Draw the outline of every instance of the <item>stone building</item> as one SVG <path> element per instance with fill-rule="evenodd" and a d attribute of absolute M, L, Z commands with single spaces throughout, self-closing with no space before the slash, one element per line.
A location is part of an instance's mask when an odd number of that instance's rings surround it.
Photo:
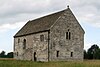
<path fill-rule="evenodd" d="M 68 8 L 63 10 L 46 16 L 33 20 L 29 21 L 15 34 L 14 39 L 14 58 L 18 60 L 24 60 L 41 61 L 46 61 L 44 62 L 51 61 L 62 61 L 79 60 L 83 60 L 83 56 L 84 40 L 84 33 L 85 33 L 83 29 L 73 14 L 69 7 Z"/>

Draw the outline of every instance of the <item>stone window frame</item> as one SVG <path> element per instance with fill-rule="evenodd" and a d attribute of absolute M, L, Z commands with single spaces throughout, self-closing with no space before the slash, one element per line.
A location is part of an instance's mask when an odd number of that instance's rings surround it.
<path fill-rule="evenodd" d="M 18 37 L 18 43 L 20 43 L 20 39 Z"/>
<path fill-rule="evenodd" d="M 71 33 L 69 28 L 68 31 L 66 33 L 66 39 L 69 40 L 71 39 Z"/>
<path fill-rule="evenodd" d="M 23 49 L 26 49 L 26 39 L 24 39 L 23 42 Z"/>
<path fill-rule="evenodd" d="M 45 37 L 42 33 L 40 36 L 40 41 L 43 42 L 45 38 Z"/>

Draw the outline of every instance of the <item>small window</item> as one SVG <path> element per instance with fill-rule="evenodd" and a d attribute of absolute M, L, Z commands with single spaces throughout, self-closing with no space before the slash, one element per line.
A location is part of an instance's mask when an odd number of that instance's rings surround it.
<path fill-rule="evenodd" d="M 17 51 L 17 55 L 18 57 L 18 53 Z"/>
<path fill-rule="evenodd" d="M 69 41 L 71 38 L 71 33 L 69 31 Z"/>
<path fill-rule="evenodd" d="M 72 51 L 70 56 L 73 57 L 73 53 Z"/>
<path fill-rule="evenodd" d="M 68 32 L 66 32 L 66 39 L 68 39 Z"/>
<path fill-rule="evenodd" d="M 24 39 L 23 44 L 23 49 L 26 49 L 26 39 Z"/>
<path fill-rule="evenodd" d="M 70 40 L 71 38 L 71 31 L 70 33 L 69 28 L 67 33 L 66 31 L 66 39 Z"/>
<path fill-rule="evenodd" d="M 57 51 L 56 57 L 59 57 L 59 51 Z"/>
<path fill-rule="evenodd" d="M 40 41 L 44 41 L 44 35 L 40 35 Z"/>
<path fill-rule="evenodd" d="M 20 39 L 18 39 L 18 43 L 20 43 Z"/>

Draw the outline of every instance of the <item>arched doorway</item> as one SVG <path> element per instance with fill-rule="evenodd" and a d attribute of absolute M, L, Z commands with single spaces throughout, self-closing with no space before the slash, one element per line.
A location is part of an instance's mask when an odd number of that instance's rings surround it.
<path fill-rule="evenodd" d="M 37 61 L 36 54 L 36 52 L 34 52 L 34 61 Z"/>

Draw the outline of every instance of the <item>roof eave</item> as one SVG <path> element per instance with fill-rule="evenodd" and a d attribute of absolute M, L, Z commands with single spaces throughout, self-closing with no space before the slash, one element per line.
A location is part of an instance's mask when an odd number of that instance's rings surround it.
<path fill-rule="evenodd" d="M 45 32 L 47 32 L 51 30 L 49 29 L 41 31 L 40 31 L 27 34 L 21 35 L 15 36 L 17 35 L 13 36 L 15 38 L 25 36 L 35 34 Z"/>

